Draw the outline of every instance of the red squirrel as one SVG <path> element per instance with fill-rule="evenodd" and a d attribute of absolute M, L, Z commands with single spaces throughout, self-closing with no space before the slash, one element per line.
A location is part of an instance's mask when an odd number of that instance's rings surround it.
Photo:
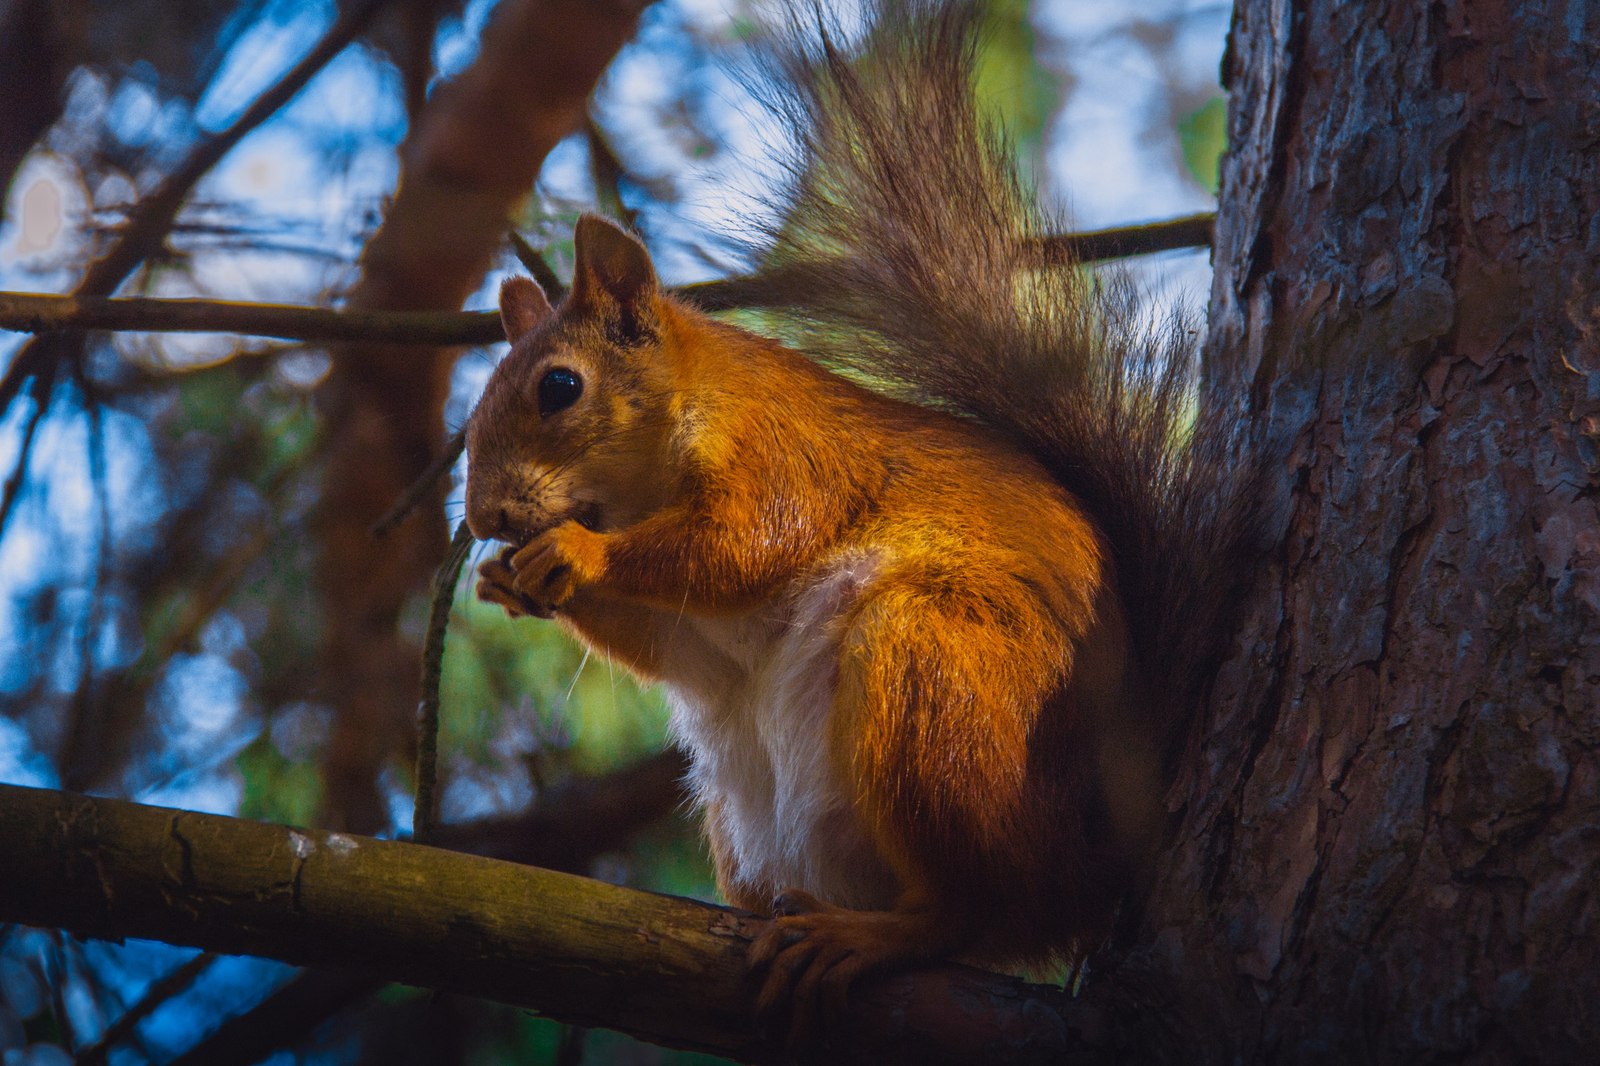
<path fill-rule="evenodd" d="M 789 997 L 839 999 L 864 972 L 936 957 L 1019 965 L 1084 952 L 1104 938 L 1160 833 L 1164 779 L 1235 599 L 1248 512 L 1232 426 L 1192 425 L 1192 361 L 1180 331 L 1149 338 L 1118 288 L 1050 258 L 1052 220 L 1029 195 L 1003 138 L 980 114 L 971 89 L 978 19 L 971 4 L 886 4 L 866 63 L 827 36 L 789 56 L 790 87 L 781 107 L 807 152 L 753 292 L 799 339 L 803 352 L 713 318 L 664 290 L 643 244 L 594 215 L 578 221 L 573 286 L 557 309 L 527 277 L 504 283 L 500 311 L 510 347 L 468 422 L 467 519 L 474 536 L 510 545 L 481 568 L 477 594 L 516 615 L 554 616 L 591 647 L 668 692 L 722 893 L 730 903 L 776 919 L 752 950 L 767 1010 Z"/>

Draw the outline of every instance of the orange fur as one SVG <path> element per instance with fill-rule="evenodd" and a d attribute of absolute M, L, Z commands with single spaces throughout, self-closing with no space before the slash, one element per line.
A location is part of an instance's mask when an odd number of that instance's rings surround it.
<path fill-rule="evenodd" d="M 837 1005 L 856 976 L 881 967 L 945 955 L 1008 964 L 1084 952 L 1102 937 L 1153 853 L 1163 782 L 1217 659 L 1253 548 L 1259 460 L 1233 418 L 1191 419 L 1195 367 L 1182 324 L 1151 337 L 1128 290 L 1041 255 L 1041 237 L 1060 228 L 1033 199 L 1001 134 L 979 113 L 972 88 L 980 5 L 969 0 L 879 0 L 865 59 L 823 30 L 767 64 L 792 76 L 776 107 L 805 154 L 746 298 L 793 326 L 806 355 L 707 317 L 663 294 L 644 247 L 600 218 L 579 220 L 573 290 L 558 311 L 522 279 L 503 288 L 501 313 L 514 348 L 493 375 L 469 424 L 468 518 L 475 535 L 513 545 L 482 569 L 479 594 L 517 614 L 552 614 L 600 651 L 667 689 L 703 807 L 719 883 L 729 901 L 776 916 L 751 953 L 765 977 L 759 1005 L 804 1029 L 823 1000 Z M 858 370 L 901 403 L 822 369 L 821 363 Z M 545 388 L 564 374 L 582 378 L 582 395 Z"/>
<path fill-rule="evenodd" d="M 1095 771 L 1099 739 L 1124 699 L 1126 635 L 1105 544 L 1092 519 L 1037 463 L 964 421 L 868 392 L 770 341 L 707 318 L 660 293 L 641 246 L 632 247 L 641 264 L 610 263 L 610 292 L 579 289 L 557 314 L 517 303 L 504 316 L 523 328 L 469 423 L 468 516 L 475 534 L 514 545 L 483 568 L 479 594 L 517 614 L 555 614 L 591 644 L 647 679 L 685 683 L 714 650 L 686 635 L 690 623 L 771 610 L 775 616 L 843 558 L 872 558 L 871 575 L 819 624 L 837 672 L 826 732 L 830 763 L 847 783 L 848 815 L 894 887 L 885 893 L 849 870 L 877 911 L 839 910 L 820 900 L 779 918 L 781 938 L 803 936 L 804 950 L 775 939 L 757 954 L 779 977 L 767 999 L 837 969 L 836 979 L 898 961 L 953 953 L 995 962 L 1041 960 L 1103 932 L 1127 866 L 1122 844 L 1094 823 L 1103 806 Z M 785 886 L 741 868 L 729 835 L 727 806 L 715 792 L 704 796 L 719 880 L 731 900 L 763 910 Z M 586 388 L 574 407 L 542 419 L 533 408 L 541 377 L 555 367 L 581 370 Z M 587 263 L 598 220 L 586 220 L 579 234 L 580 271 Z M 525 286 L 507 287 L 507 301 L 532 300 Z"/>

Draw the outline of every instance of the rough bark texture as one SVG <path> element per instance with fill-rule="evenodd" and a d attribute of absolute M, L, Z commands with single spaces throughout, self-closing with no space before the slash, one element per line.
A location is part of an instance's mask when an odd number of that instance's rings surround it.
<path fill-rule="evenodd" d="M 1231 83 L 1230 143 L 1218 229 L 1210 354 L 1221 395 L 1249 395 L 1277 445 L 1281 548 L 1264 566 L 1236 657 L 1223 670 L 1186 779 L 1174 793 L 1182 825 L 1123 979 L 1153 982 L 1171 994 L 1189 1060 L 1580 1062 L 1600 1043 L 1600 513 L 1600 272 L 1600 7 L 1562 0 L 1344 3 L 1333 0 L 1244 0 L 1236 16 L 1225 72 Z"/>
<path fill-rule="evenodd" d="M 39 789 L 0 785 L 0 853 L 8 857 L 7 877 L 0 878 L 0 921 L 51 926 L 87 936 L 152 938 L 234 954 L 254 954 L 296 963 L 350 966 L 376 977 L 498 1000 L 583 1025 L 603 1025 L 668 1045 L 708 1050 L 746 1060 L 773 1060 L 780 1055 L 752 1026 L 745 952 L 764 922 L 742 912 L 613 886 L 566 874 L 403 843 L 289 828 Z M 817 1059 L 845 1063 L 1057 1063 L 1103 1035 L 1098 1013 L 1055 990 L 954 966 L 896 978 L 854 998 L 836 1047 Z"/>
<path fill-rule="evenodd" d="M 396 628 L 407 597 L 423 587 L 444 553 L 443 524 L 435 509 L 425 508 L 378 544 L 370 528 L 425 469 L 445 440 L 442 412 L 455 351 L 369 346 L 340 350 L 322 394 L 330 432 L 328 470 L 321 501 L 321 583 L 325 600 L 322 678 L 338 713 L 325 767 L 326 824 L 371 831 L 387 821 L 375 781 L 388 755 L 405 748 L 417 699 L 416 651 Z M 517 205 L 528 195 L 543 159 L 562 137 L 581 126 L 589 92 L 631 32 L 641 4 L 627 0 L 506 0 L 491 17 L 474 64 L 430 99 L 403 150 L 400 185 L 381 228 L 364 251 L 361 277 L 348 298 L 351 309 L 456 309 L 480 284 Z"/>

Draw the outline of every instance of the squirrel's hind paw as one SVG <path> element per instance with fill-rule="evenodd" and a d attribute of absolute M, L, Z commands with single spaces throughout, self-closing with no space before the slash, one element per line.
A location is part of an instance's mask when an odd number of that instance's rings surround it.
<path fill-rule="evenodd" d="M 859 977 L 927 959 L 926 917 L 920 914 L 891 911 L 857 911 L 826 904 L 803 892 L 791 890 L 780 894 L 771 906 L 775 916 L 754 943 L 748 960 L 753 978 L 761 982 L 755 1011 L 762 1030 L 782 1038 L 791 1049 L 815 1044 L 831 1030 L 836 1030 L 848 1012 L 850 991 Z"/>

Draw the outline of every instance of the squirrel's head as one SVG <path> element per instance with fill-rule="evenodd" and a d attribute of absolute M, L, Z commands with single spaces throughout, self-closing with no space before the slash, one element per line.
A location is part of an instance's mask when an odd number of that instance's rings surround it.
<path fill-rule="evenodd" d="M 648 251 L 632 236 L 601 217 L 584 215 L 575 231 L 576 261 L 572 289 L 556 311 L 537 284 L 527 276 L 508 279 L 501 288 L 500 315 L 511 349 L 493 373 L 465 431 L 469 463 L 466 503 L 468 525 L 476 538 L 522 543 L 569 518 L 599 531 L 628 525 L 672 497 L 670 450 L 675 397 L 670 319 Z"/>

